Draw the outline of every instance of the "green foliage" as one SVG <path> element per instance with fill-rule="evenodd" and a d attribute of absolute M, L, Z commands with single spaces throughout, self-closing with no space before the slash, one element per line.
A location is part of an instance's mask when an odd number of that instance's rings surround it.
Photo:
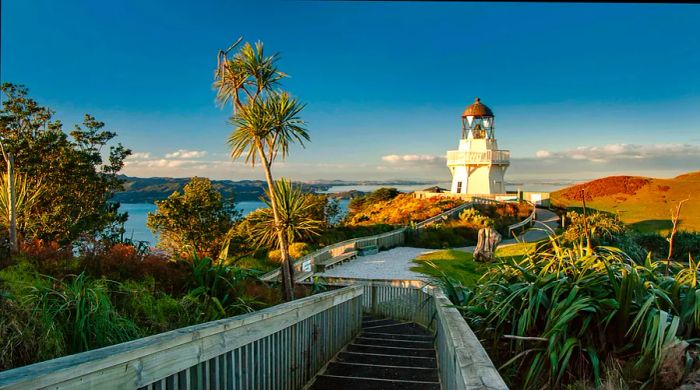
<path fill-rule="evenodd" d="M 469 208 L 462 211 L 459 215 L 459 220 L 464 224 L 474 226 L 479 228 L 488 227 L 492 227 L 495 225 L 495 221 L 493 219 L 483 215 L 477 209 L 473 208 Z"/>
<path fill-rule="evenodd" d="M 625 231 L 625 227 L 618 217 L 607 213 L 595 212 L 588 213 L 587 217 L 574 211 L 569 211 L 566 215 L 566 229 L 563 235 L 564 240 L 570 242 L 577 242 L 585 239 L 585 232 L 587 228 L 590 232 L 591 238 L 593 240 L 592 245 L 601 243 L 601 240 L 609 240 Z"/>
<path fill-rule="evenodd" d="M 164 292 L 157 290 L 155 280 L 150 276 L 141 281 L 127 281 L 118 285 L 115 294 L 115 303 L 121 315 L 132 320 L 144 335 L 156 334 L 190 325 L 197 323 L 192 318 L 191 312 L 187 310 L 181 301 Z"/>
<path fill-rule="evenodd" d="M 275 182 L 274 193 L 266 192 L 267 198 L 262 199 L 269 208 L 258 209 L 247 218 L 250 222 L 250 237 L 262 247 L 272 248 L 278 242 L 277 229 L 274 218 L 271 200 L 274 196 L 279 218 L 279 228 L 285 232 L 288 244 L 298 241 L 311 240 L 314 236 L 318 236 L 325 224 L 325 218 L 317 213 L 324 210 L 326 199 L 321 199 L 312 194 L 306 194 L 302 192 L 301 187 L 293 185 L 289 180 L 282 179 Z"/>
<path fill-rule="evenodd" d="M 147 225 L 159 238 L 158 246 L 174 256 L 186 257 L 194 250 L 198 253 L 207 256 L 217 257 L 222 248 L 227 244 L 227 234 L 240 215 L 233 202 L 222 200 L 221 194 L 212 187 L 210 179 L 195 177 L 185 187 L 183 193 L 175 192 L 165 200 L 156 202 L 157 210 L 153 213 L 149 213 L 147 219 Z"/>
<path fill-rule="evenodd" d="M 83 125 L 76 125 L 70 136 L 64 132 L 62 122 L 53 119 L 53 110 L 38 105 L 36 101 L 28 97 L 28 90 L 23 86 L 5 83 L 0 87 L 4 96 L 0 113 L 0 135 L 4 149 L 14 155 L 16 170 L 26 176 L 28 182 L 41 183 L 42 191 L 36 197 L 31 206 L 23 211 L 23 223 L 20 233 L 27 238 L 39 238 L 67 243 L 76 239 L 81 233 L 114 235 L 119 233 L 127 215 L 118 213 L 118 204 L 107 202 L 113 193 L 121 188 L 122 182 L 117 173 L 124 166 L 124 160 L 131 152 L 120 144 L 110 145 L 106 160 L 102 157 L 104 150 L 116 136 L 114 132 L 103 130 L 105 124 L 86 114 Z M 5 162 L 0 160 L 0 170 L 6 171 Z"/>
<path fill-rule="evenodd" d="M 257 302 L 247 300 L 243 295 L 241 289 L 242 282 L 248 278 L 260 274 L 254 270 L 249 270 L 227 265 L 222 262 L 216 262 L 208 257 L 198 257 L 195 253 L 191 262 L 191 271 L 190 290 L 183 299 L 185 306 L 189 308 L 197 323 L 210 321 L 253 311 Z"/>
<path fill-rule="evenodd" d="M 379 202 L 387 202 L 391 200 L 402 193 L 395 188 L 390 188 L 384 187 L 376 190 L 368 194 L 361 196 L 352 198 L 349 203 L 348 207 L 351 213 L 355 213 L 359 211 L 365 207 L 365 205 L 373 204 Z"/>
<path fill-rule="evenodd" d="M 369 236 L 385 233 L 394 230 L 394 226 L 386 224 L 362 225 L 357 225 L 353 226 L 349 225 L 339 224 L 323 231 L 313 242 L 316 246 L 321 247 L 329 245 L 346 240 L 354 238 Z"/>
<path fill-rule="evenodd" d="M 682 340 L 692 343 L 700 334 L 700 292 L 697 285 L 698 264 L 692 261 L 688 266 L 675 265 L 670 276 L 664 276 L 665 264 L 648 259 L 639 265 L 619 249 L 612 247 L 589 248 L 582 243 L 572 246 L 563 246 L 555 238 L 513 263 L 502 263 L 493 267 L 476 286 L 456 295 L 465 298 L 457 302 L 471 325 L 492 351 L 492 356 L 502 364 L 502 373 L 509 374 L 514 383 L 525 388 L 558 387 L 587 377 L 600 384 L 600 361 L 608 356 L 629 362 L 630 378 L 638 383 L 646 381 L 669 388 L 677 383 L 659 382 L 660 367 L 674 357 L 668 351 L 683 345 Z M 457 284 L 456 289 L 466 289 Z"/>
<path fill-rule="evenodd" d="M 420 248 L 440 248 L 463 247 L 474 245 L 476 244 L 477 232 L 479 230 L 451 223 L 445 224 L 435 224 L 427 227 L 419 231 L 408 231 L 405 236 L 405 245 Z"/>
<path fill-rule="evenodd" d="M 689 256 L 696 258 L 700 258 L 700 233 L 696 232 L 679 231 L 674 238 L 672 260 L 686 262 Z M 668 255 L 669 243 L 668 238 L 656 233 L 640 233 L 632 236 L 633 240 L 640 246 L 651 253 L 655 258 L 666 259 Z"/>
<path fill-rule="evenodd" d="M 130 340 L 140 335 L 139 329 L 129 320 L 120 315 L 116 310 L 110 299 L 110 293 L 109 282 L 102 280 L 93 280 L 81 273 L 66 282 L 55 280 L 51 287 L 31 287 L 30 300 L 45 326 L 51 332 L 62 334 L 65 340 L 66 352 L 75 353 L 106 346 Z"/>

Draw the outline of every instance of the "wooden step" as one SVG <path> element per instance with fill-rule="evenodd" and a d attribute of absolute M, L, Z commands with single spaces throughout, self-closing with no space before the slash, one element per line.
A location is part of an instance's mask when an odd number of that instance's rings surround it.
<path fill-rule="evenodd" d="M 433 335 L 424 328 L 413 323 L 369 316 L 364 316 L 362 322 L 362 332 L 335 357 L 314 379 L 309 389 L 350 390 L 392 390 L 396 389 L 419 390 L 427 390 L 440 389 Z"/>
<path fill-rule="evenodd" d="M 418 325 L 413 323 L 395 323 L 397 324 L 374 325 L 370 325 L 363 327 L 362 332 L 375 332 L 395 334 L 408 335 L 416 335 L 425 336 L 429 334 L 425 329 Z"/>
<path fill-rule="evenodd" d="M 410 341 L 424 341 L 433 342 L 434 336 L 430 335 L 405 335 L 393 333 L 373 332 L 362 331 L 359 337 L 378 338 L 397 340 Z"/>
<path fill-rule="evenodd" d="M 434 348 L 432 340 L 428 341 L 421 341 L 398 339 L 385 338 L 377 336 L 372 337 L 366 336 L 359 336 L 353 341 L 357 344 L 380 346 L 396 347 L 411 348 Z"/>
<path fill-rule="evenodd" d="M 346 351 L 349 352 L 366 353 L 384 355 L 406 356 L 415 357 L 435 357 L 435 350 L 432 348 L 412 348 L 398 347 L 378 346 L 352 343 L 346 347 Z"/>
<path fill-rule="evenodd" d="M 439 390 L 441 385 L 437 382 L 426 382 L 382 379 L 374 378 L 363 378 L 336 376 L 323 374 L 318 376 L 310 389 L 319 390 L 414 390 Z"/>
<path fill-rule="evenodd" d="M 324 374 L 329 375 L 351 377 L 360 377 L 397 380 L 435 382 L 439 382 L 437 370 L 430 368 L 407 367 L 359 364 L 355 363 L 333 362 L 328 365 Z"/>
<path fill-rule="evenodd" d="M 433 357 L 415 357 L 377 354 L 373 354 L 353 352 L 340 352 L 337 356 L 336 361 L 340 362 L 355 363 L 396 366 L 408 367 L 437 368 L 436 359 Z"/>

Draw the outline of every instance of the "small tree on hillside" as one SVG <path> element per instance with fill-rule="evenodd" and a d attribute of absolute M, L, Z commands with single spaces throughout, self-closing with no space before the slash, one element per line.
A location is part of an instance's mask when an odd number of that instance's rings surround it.
<path fill-rule="evenodd" d="M 221 194 L 213 188 L 210 180 L 206 178 L 194 177 L 184 188 L 183 194 L 177 191 L 164 200 L 156 202 L 157 208 L 156 212 L 148 214 L 147 225 L 159 238 L 158 246 L 175 256 L 186 257 L 191 256 L 194 249 L 199 257 L 207 256 L 216 258 L 227 242 L 227 234 L 234 224 L 240 217 L 240 212 L 235 209 L 235 204 L 222 199 Z"/>

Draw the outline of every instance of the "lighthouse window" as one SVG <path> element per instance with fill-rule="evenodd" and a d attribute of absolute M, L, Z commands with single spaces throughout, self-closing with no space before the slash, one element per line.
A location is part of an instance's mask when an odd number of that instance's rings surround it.
<path fill-rule="evenodd" d="M 456 191 L 457 193 L 461 193 L 462 183 L 463 182 L 459 181 L 457 183 L 457 187 Z"/>

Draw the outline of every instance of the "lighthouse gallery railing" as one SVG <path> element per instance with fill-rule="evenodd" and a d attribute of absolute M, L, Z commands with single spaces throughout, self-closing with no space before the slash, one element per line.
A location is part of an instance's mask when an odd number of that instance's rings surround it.
<path fill-rule="evenodd" d="M 495 164 L 493 163 L 505 164 L 509 163 L 510 157 L 510 151 L 506 150 L 492 150 L 484 152 L 478 152 L 460 151 L 447 151 L 447 165 L 470 164 Z"/>

